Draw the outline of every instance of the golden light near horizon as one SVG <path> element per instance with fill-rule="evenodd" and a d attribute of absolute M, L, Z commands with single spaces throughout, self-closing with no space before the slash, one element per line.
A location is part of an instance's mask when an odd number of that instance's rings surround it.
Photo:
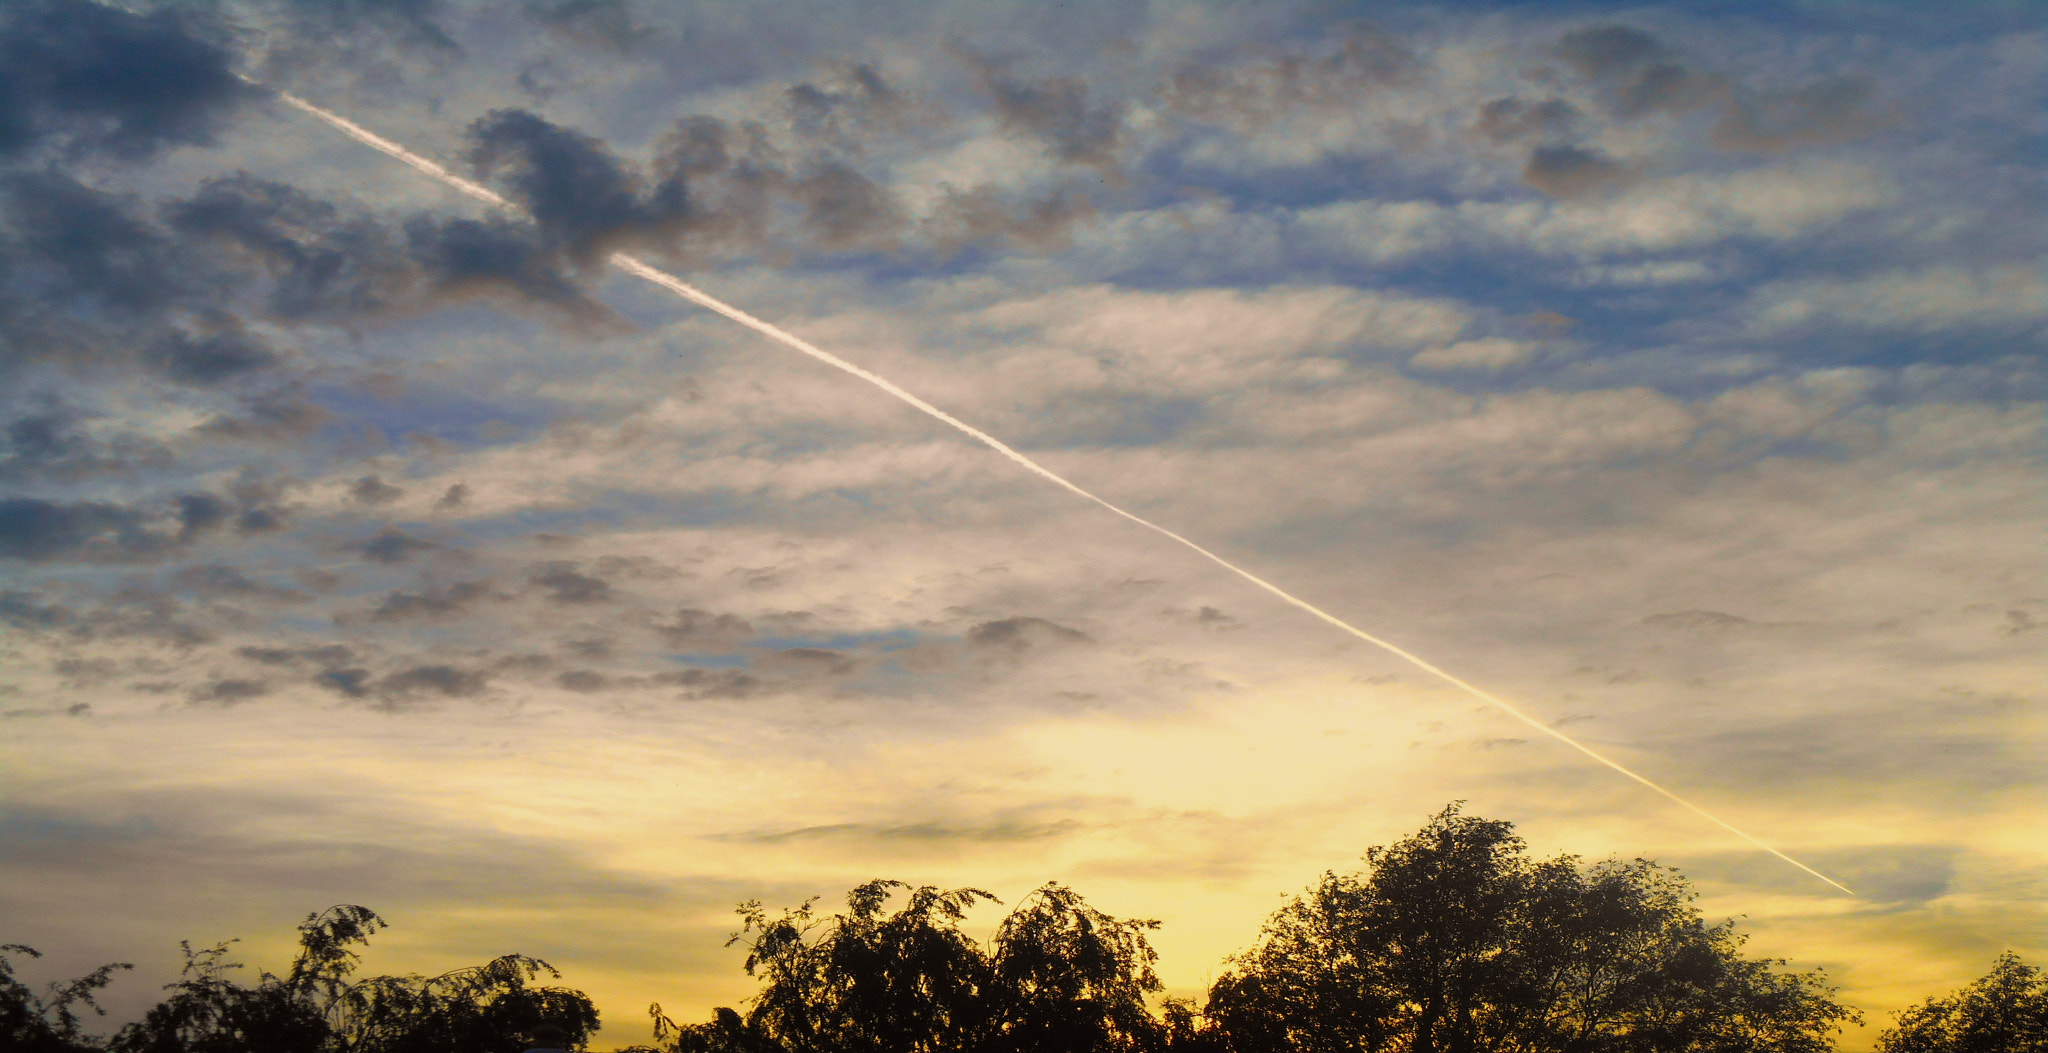
<path fill-rule="evenodd" d="M 2039 869 L 2043 506 L 2039 238 L 2022 224 L 2030 169 L 1996 146 L 2039 95 L 2038 17 L 1967 4 L 1934 36 L 1887 8 L 1785 21 L 1763 10 L 1387 7 L 1358 22 L 1308 7 L 884 6 L 859 19 L 790 7 L 436 3 L 401 15 L 227 3 L 211 19 L 35 0 L 0 15 L 0 40 L 38 89 L 0 102 L 18 137 L 0 145 L 0 728 L 0 911 L 55 975 L 126 957 L 144 966 L 109 994 L 116 1019 L 137 1014 L 174 970 L 176 941 L 247 936 L 250 961 L 275 968 L 291 923 L 331 902 L 365 902 L 395 922 L 370 950 L 376 968 L 433 973 L 511 949 L 548 957 L 601 1004 L 607 1044 L 634 1041 L 649 999 L 690 1020 L 751 990 L 726 939 L 738 901 L 795 904 L 880 876 L 1019 897 L 1059 879 L 1111 914 L 1154 918 L 1168 992 L 1196 998 L 1284 897 L 1454 802 L 1515 824 L 1534 854 L 1656 859 L 1684 871 L 1710 917 L 1739 916 L 1756 952 L 1827 970 L 1867 1018 L 1843 1048 L 1867 1049 L 1894 1009 L 1979 975 L 1995 953 L 2048 947 Z M 92 55 L 178 72 L 143 111 Z"/>

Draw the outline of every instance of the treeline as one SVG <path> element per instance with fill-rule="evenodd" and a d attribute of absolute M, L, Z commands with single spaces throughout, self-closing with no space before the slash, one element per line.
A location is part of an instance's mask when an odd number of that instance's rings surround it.
<path fill-rule="evenodd" d="M 1146 933 L 1158 923 L 1104 915 L 1059 883 L 1040 888 L 1009 913 L 986 945 L 961 931 L 968 910 L 995 897 L 977 889 L 943 890 L 878 880 L 851 890 L 845 912 L 821 918 L 809 904 L 773 915 L 754 902 L 740 907 L 744 966 L 760 987 L 743 1009 L 719 1008 L 704 1023 L 680 1024 L 652 1007 L 657 1044 L 619 1053 L 1559 1053 L 1823 1053 L 1855 1017 L 1818 973 L 1787 971 L 1782 961 L 1746 957 L 1732 923 L 1706 924 L 1677 873 L 1642 861 L 1583 864 L 1572 856 L 1533 860 L 1509 823 L 1465 816 L 1450 807 L 1412 837 L 1368 853 L 1363 872 L 1327 875 L 1271 917 L 1254 946 L 1231 960 L 1200 1002 L 1163 999 Z M 340 906 L 306 919 L 290 971 L 241 980 L 227 944 L 186 952 L 185 970 L 156 1007 L 107 1038 L 83 1027 L 120 963 L 36 993 L 16 979 L 7 955 L 34 955 L 17 944 L 0 948 L 0 1050 L 41 1053 L 518 1053 L 538 1034 L 581 1050 L 599 1026 L 595 1006 L 545 962 L 516 954 L 437 976 L 355 976 L 359 949 L 384 922 L 364 907 Z M 2009 953 L 1976 985 L 1902 1013 L 1878 1043 L 1883 1053 L 2048 1053 L 2048 979 Z"/>

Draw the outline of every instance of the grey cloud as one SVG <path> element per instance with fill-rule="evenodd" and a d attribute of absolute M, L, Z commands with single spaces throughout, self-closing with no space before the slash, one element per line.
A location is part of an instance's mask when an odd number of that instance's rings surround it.
<path fill-rule="evenodd" d="M 1521 174 L 1525 182 L 1551 196 L 1569 199 L 1589 196 L 1626 186 L 1635 180 L 1635 174 L 1597 149 L 1567 144 L 1548 144 L 1534 148 Z"/>
<path fill-rule="evenodd" d="M 172 380 L 196 386 L 211 386 L 277 365 L 282 360 L 277 353 L 242 331 L 240 326 L 224 318 L 215 318 L 207 330 L 195 335 L 178 328 L 165 333 L 154 342 L 144 358 Z"/>
<path fill-rule="evenodd" d="M 141 160 L 171 146 L 209 144 L 236 105 L 260 94 L 233 75 L 229 50 L 199 37 L 188 12 L 172 6 L 142 15 L 86 0 L 14 0 L 0 14 L 0 157 L 20 157 L 48 144 L 72 152 L 94 152 L 129 160 Z"/>
<path fill-rule="evenodd" d="M 343 665 L 354 657 L 353 649 L 343 645 L 324 645 L 304 648 L 273 648 L 246 646 L 238 648 L 236 653 L 243 658 L 268 666 L 287 666 L 305 663 L 331 667 Z"/>
<path fill-rule="evenodd" d="M 841 677 L 852 673 L 856 667 L 854 662 L 841 652 L 822 648 L 798 647 L 773 651 L 761 657 L 756 664 L 764 672 L 791 677 L 807 679 Z"/>
<path fill-rule="evenodd" d="M 1713 144 L 1724 149 L 1758 153 L 1774 153 L 1800 146 L 1826 144 L 1851 140 L 1881 128 L 1885 120 L 1870 104 L 1875 93 L 1871 82 L 1859 77 L 1838 77 L 1821 80 L 1787 92 L 1738 92 L 1715 126 L 1712 135 Z"/>
<path fill-rule="evenodd" d="M 728 649 L 744 643 L 754 635 L 754 627 L 744 619 L 729 613 L 716 614 L 693 608 L 678 608 L 671 623 L 653 622 L 649 627 L 667 645 L 678 650 L 710 652 Z"/>
<path fill-rule="evenodd" d="M 816 246 L 830 250 L 881 248 L 891 245 L 905 223 L 889 192 L 846 164 L 828 160 L 820 162 L 789 185 L 789 194 L 804 210 L 803 221 Z"/>
<path fill-rule="evenodd" d="M 83 560 L 131 560 L 158 557 L 175 544 L 176 536 L 155 527 L 159 518 L 127 507 L 92 501 L 61 503 L 25 497 L 0 499 L 0 559 L 40 562 Z"/>
<path fill-rule="evenodd" d="M 452 510 L 461 508 L 467 501 L 471 489 L 465 484 L 457 483 L 449 486 L 437 501 L 435 507 L 442 510 Z"/>
<path fill-rule="evenodd" d="M 1757 624 L 1749 619 L 1719 611 L 1694 609 L 1648 615 L 1641 623 L 1652 628 L 1693 632 L 1722 631 L 1752 627 Z"/>
<path fill-rule="evenodd" d="M 360 667 L 344 667 L 325 670 L 313 677 L 314 683 L 351 698 L 365 697 L 369 694 L 371 675 L 368 670 Z"/>
<path fill-rule="evenodd" d="M 654 683 L 685 688 L 685 697 L 695 699 L 740 699 L 754 696 L 763 690 L 763 684 L 756 676 L 739 670 L 727 669 L 718 670 L 691 668 L 683 670 L 658 672 L 651 679 Z"/>
<path fill-rule="evenodd" d="M 575 562 L 558 561 L 545 564 L 531 575 L 530 580 L 533 584 L 548 590 L 547 601 L 557 604 L 570 605 L 608 602 L 612 597 L 610 584 L 606 580 L 577 572 Z"/>
<path fill-rule="evenodd" d="M 439 298 L 456 299 L 483 296 L 500 296 L 546 308 L 582 323 L 620 327 L 618 316 L 590 299 L 562 270 L 558 252 L 536 235 L 535 226 L 502 218 L 438 220 L 420 215 L 404 226 L 409 251 L 422 268 L 429 287 Z"/>
<path fill-rule="evenodd" d="M 878 840 L 884 842 L 945 844 L 968 843 L 1004 844 L 1045 840 L 1063 837 L 1082 830 L 1085 824 L 1073 818 L 1039 821 L 1018 818 L 1000 818 L 988 823 L 974 824 L 929 821 L 900 824 L 850 823 L 821 825 L 780 830 L 762 830 L 713 835 L 709 839 L 729 843 L 769 845 L 820 841 L 866 843 Z"/>
<path fill-rule="evenodd" d="M 632 5 L 624 0 L 528 0 L 525 11 L 542 26 L 559 36 L 582 43 L 596 45 L 627 54 L 653 36 L 654 31 L 640 22 L 635 16 Z"/>
<path fill-rule="evenodd" d="M 1015 200 L 994 186 L 984 185 L 963 191 L 948 186 L 933 211 L 920 223 L 920 233 L 942 254 L 949 254 L 967 245 L 1003 238 L 1020 248 L 1043 251 L 1064 247 L 1073 226 L 1098 214 L 1094 201 L 1086 194 L 1065 186 L 1037 199 Z"/>
<path fill-rule="evenodd" d="M 1354 105 L 1362 94 L 1413 80 L 1426 67 L 1422 59 L 1400 39 L 1371 24 L 1355 23 L 1328 34 L 1315 50 L 1267 56 L 1233 66 L 1205 60 L 1177 71 L 1162 92 L 1166 104 L 1175 111 L 1198 118 L 1227 120 L 1242 124 L 1300 109 L 1331 109 Z"/>
<path fill-rule="evenodd" d="M 844 68 L 841 86 L 834 88 L 803 82 L 787 88 L 786 97 L 794 126 L 802 133 L 813 137 L 845 141 L 851 132 L 870 126 L 891 127 L 904 118 L 909 102 L 889 84 L 875 67 L 869 64 L 859 64 Z"/>
<path fill-rule="evenodd" d="M 1041 618 L 1024 615 L 980 623 L 969 630 L 966 637 L 969 644 L 979 648 L 1017 653 L 1049 645 L 1069 645 L 1094 643 L 1093 639 L 1086 634 Z"/>
<path fill-rule="evenodd" d="M 237 569 L 218 564 L 183 567 L 169 577 L 171 582 L 193 593 L 208 597 L 232 597 L 284 602 L 304 601 L 307 597 L 299 591 L 269 585 L 252 580 Z"/>
<path fill-rule="evenodd" d="M 1959 848 L 1941 844 L 1898 844 L 1806 849 L 1798 855 L 1818 869 L 1854 889 L 1858 897 L 1885 910 L 1914 909 L 1952 891 Z M 1811 880 L 1768 856 L 1748 852 L 1706 854 L 1689 863 L 1687 870 L 1691 877 L 1737 884 L 1746 888 L 1811 892 Z"/>
<path fill-rule="evenodd" d="M 1566 32 L 1555 47 L 1553 53 L 1578 72 L 1602 85 L 1608 97 L 1608 108 L 1617 116 L 1630 117 L 1659 112 L 1679 112 L 1712 104 L 1724 97 L 1726 81 L 1717 75 L 1698 72 L 1684 65 L 1668 47 L 1647 33 L 1627 26 L 1609 25 Z"/>
<path fill-rule="evenodd" d="M 392 592 L 368 614 L 371 620 L 381 622 L 417 619 L 436 619 L 462 613 L 491 596 L 489 584 L 483 581 L 468 581 L 441 587 L 429 587 L 417 593 Z"/>
<path fill-rule="evenodd" d="M 1579 115 L 1576 107 L 1561 99 L 1552 98 L 1532 103 L 1511 96 L 1491 101 L 1482 106 L 1473 127 L 1481 135 L 1497 143 L 1530 140 L 1554 140 L 1570 132 Z"/>
<path fill-rule="evenodd" d="M 471 126 L 469 160 L 482 177 L 500 179 L 529 210 L 543 234 L 579 264 L 591 265 L 608 252 L 631 242 L 671 243 L 685 231 L 690 211 L 683 178 L 674 175 L 642 193 L 642 180 L 594 138 L 550 123 L 524 110 L 505 109 L 490 113 Z"/>
<path fill-rule="evenodd" d="M 487 674 L 465 670 L 446 664 L 427 664 L 417 666 L 384 676 L 376 681 L 373 689 L 386 699 L 405 700 L 428 696 L 447 698 L 474 697 L 487 689 Z"/>
<path fill-rule="evenodd" d="M 48 481 L 67 482 L 95 476 L 167 467 L 172 461 L 170 450 L 158 442 L 125 435 L 106 440 L 95 439 L 79 426 L 87 418 L 81 413 L 52 398 L 36 410 L 8 422 L 0 432 L 0 482 Z"/>
<path fill-rule="evenodd" d="M 194 692 L 190 699 L 193 704 L 227 707 L 266 696 L 272 690 L 266 681 L 243 679 L 225 679 L 216 681 Z"/>
<path fill-rule="evenodd" d="M 371 562 L 388 565 L 404 563 L 417 553 L 438 550 L 441 546 L 431 541 L 414 537 L 396 529 L 387 528 L 370 539 L 355 547 L 363 558 Z"/>
<path fill-rule="evenodd" d="M 611 686 L 611 679 L 602 673 L 585 669 L 566 671 L 557 676 L 556 683 L 565 689 L 582 693 L 600 692 Z"/>
<path fill-rule="evenodd" d="M 366 505 L 377 505 L 389 503 L 404 495 L 404 489 L 384 483 L 377 475 L 367 475 L 360 478 L 349 487 L 349 495 L 352 501 Z"/>
<path fill-rule="evenodd" d="M 24 631 L 66 636 L 79 641 L 130 638 L 150 639 L 180 647 L 191 647 L 212 641 L 212 632 L 180 618 L 181 606 L 173 598 L 144 589 L 124 587 L 90 610 L 80 610 L 67 605 L 46 601 L 41 591 L 15 590 L 0 593 L 0 624 Z"/>
<path fill-rule="evenodd" d="M 999 63 L 969 55 L 968 60 L 981 78 L 983 90 L 990 96 L 998 117 L 1005 126 L 1032 134 L 1043 140 L 1061 160 L 1094 166 L 1107 171 L 1115 164 L 1123 138 L 1123 104 L 1117 101 L 1090 107 L 1086 83 L 1075 77 L 1049 78 L 1035 81 L 1012 78 Z"/>

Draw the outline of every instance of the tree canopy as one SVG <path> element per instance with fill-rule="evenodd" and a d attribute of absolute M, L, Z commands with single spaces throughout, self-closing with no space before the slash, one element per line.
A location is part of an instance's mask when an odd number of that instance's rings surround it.
<path fill-rule="evenodd" d="M 2009 951 L 1999 955 L 1989 973 L 1962 990 L 1945 997 L 1933 997 L 1922 1005 L 1900 1012 L 1895 1025 L 1881 1036 L 1878 1046 L 1880 1053 L 2048 1053 L 2048 977 Z"/>
<path fill-rule="evenodd" d="M 1821 1053 L 1853 1013 L 1835 1002 L 1819 974 L 1778 971 L 1782 962 L 1745 958 L 1732 923 L 1706 924 L 1692 905 L 1690 889 L 1676 873 L 1642 860 L 1584 865 L 1571 855 L 1533 861 L 1507 822 L 1464 816 L 1453 805 L 1408 839 L 1368 852 L 1363 873 L 1329 874 L 1270 918 L 1257 945 L 1240 955 L 1211 988 L 1205 1015 L 1233 1053 L 1371 1051 L 1414 1053 L 1653 1051 L 1660 1053 Z"/>

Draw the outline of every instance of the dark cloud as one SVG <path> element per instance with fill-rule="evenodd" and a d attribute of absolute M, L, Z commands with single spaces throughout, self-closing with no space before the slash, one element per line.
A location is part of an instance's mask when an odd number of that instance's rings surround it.
<path fill-rule="evenodd" d="M 789 185 L 789 197 L 803 208 L 803 223 L 813 245 L 831 251 L 890 247 L 905 224 L 902 215 L 888 191 L 844 163 L 828 160 L 819 162 Z"/>
<path fill-rule="evenodd" d="M 1625 187 L 1636 180 L 1635 173 L 1595 148 L 1566 144 L 1550 144 L 1535 147 L 1521 173 L 1525 182 L 1551 196 L 1568 199 L 1586 197 Z"/>
<path fill-rule="evenodd" d="M 0 559 L 40 562 L 115 559 L 145 559 L 160 555 L 173 545 L 175 536 L 153 528 L 156 518 L 123 506 L 91 501 L 62 503 L 24 497 L 0 499 Z"/>
<path fill-rule="evenodd" d="M 404 563 L 417 553 L 438 550 L 441 546 L 431 541 L 414 537 L 394 528 L 387 528 L 355 548 L 365 559 L 371 562 L 389 565 Z"/>
<path fill-rule="evenodd" d="M 803 679 L 842 677 L 855 671 L 855 663 L 847 656 L 837 650 L 809 647 L 796 647 L 773 651 L 761 657 L 756 664 L 764 672 L 782 676 Z"/>
<path fill-rule="evenodd" d="M 651 679 L 655 684 L 683 687 L 686 699 L 737 699 L 751 697 L 761 693 L 765 686 L 758 678 L 741 670 L 691 668 L 683 670 L 658 672 Z"/>
<path fill-rule="evenodd" d="M 187 11 L 173 5 L 144 15 L 85 0 L 13 0 L 0 10 L 0 158 L 19 158 L 47 145 L 71 153 L 92 152 L 127 160 L 143 160 L 171 146 L 209 144 L 236 105 L 260 94 L 233 75 L 229 50 L 201 38 Z"/>
<path fill-rule="evenodd" d="M 457 483 L 449 486 L 437 501 L 435 507 L 441 510 L 453 510 L 461 508 L 467 501 L 471 491 L 467 484 Z"/>
<path fill-rule="evenodd" d="M 1532 103 L 1512 96 L 1494 100 L 1482 106 L 1473 127 L 1477 133 L 1497 143 L 1533 140 L 1555 140 L 1569 133 L 1578 117 L 1578 110 L 1568 102 L 1554 98 Z"/>
<path fill-rule="evenodd" d="M 1041 197 L 1018 200 L 993 185 L 981 185 L 965 191 L 947 187 L 934 210 L 920 223 L 920 232 L 943 256 L 968 245 L 1004 238 L 1014 247 L 1036 251 L 1050 251 L 1066 246 L 1072 227 L 1098 214 L 1092 197 L 1065 186 Z"/>
<path fill-rule="evenodd" d="M 92 609 L 82 610 L 60 603 L 47 602 L 41 592 L 34 590 L 13 590 L 0 593 L 0 624 L 23 631 L 62 635 L 81 642 L 99 639 L 147 639 L 183 648 L 210 642 L 214 637 L 209 630 L 180 619 L 181 607 L 174 598 L 145 589 L 131 587 L 118 590 Z"/>
<path fill-rule="evenodd" d="M 1751 627 L 1757 624 L 1749 619 L 1719 611 L 1694 609 L 1654 614 L 1646 617 L 1641 622 L 1646 626 L 1659 629 L 1698 632 L 1723 631 Z"/>
<path fill-rule="evenodd" d="M 1868 80 L 1857 77 L 1834 77 L 1785 92 L 1738 92 L 1711 133 L 1714 145 L 1724 149 L 1756 153 L 1775 153 L 1801 146 L 1830 144 L 1854 139 L 1883 127 L 1886 119 L 1871 105 L 1875 90 Z"/>
<path fill-rule="evenodd" d="M 967 643 L 978 648 L 1016 653 L 1047 645 L 1069 645 L 1094 643 L 1093 639 L 1084 633 L 1038 617 L 1018 616 L 978 624 L 967 632 Z"/>
<path fill-rule="evenodd" d="M 487 689 L 487 674 L 465 670 L 446 664 L 428 664 L 417 666 L 384 676 L 375 682 L 373 691 L 388 701 L 408 701 L 420 698 L 460 698 L 477 696 Z"/>
<path fill-rule="evenodd" d="M 1090 107 L 1086 83 L 1074 76 L 1029 80 L 1012 77 L 1002 64 L 968 54 L 967 61 L 980 77 L 982 87 L 991 99 L 995 113 L 1004 126 L 1039 137 L 1063 161 L 1094 166 L 1107 172 L 1113 169 L 1123 139 L 1123 105 L 1119 100 Z"/>
<path fill-rule="evenodd" d="M 1569 31 L 1561 38 L 1552 52 L 1570 67 L 1603 87 L 1609 110 L 1617 116 L 1631 117 L 1660 112 L 1679 112 L 1713 104 L 1723 97 L 1727 88 L 1724 78 L 1690 69 L 1664 43 L 1638 29 L 1618 24 Z"/>
<path fill-rule="evenodd" d="M 238 679 L 224 679 L 212 683 L 194 692 L 191 698 L 192 704 L 207 704 L 224 707 L 231 706 L 268 695 L 271 689 L 268 683 L 260 680 Z"/>
<path fill-rule="evenodd" d="M 610 678 L 601 673 L 590 670 L 580 669 L 562 672 L 556 679 L 556 683 L 565 689 L 582 693 L 591 693 L 603 691 L 612 686 Z"/>
<path fill-rule="evenodd" d="M 579 573 L 574 562 L 556 561 L 543 565 L 531 575 L 530 582 L 549 591 L 546 599 L 551 603 L 569 605 L 607 602 L 613 598 L 610 584 L 603 579 Z"/>
<path fill-rule="evenodd" d="M 247 646 L 238 648 L 236 652 L 240 657 L 267 666 L 289 666 L 304 663 L 327 667 L 339 667 L 353 659 L 355 651 L 344 645 L 325 645 L 313 647 L 283 648 Z"/>
<path fill-rule="evenodd" d="M 367 475 L 360 478 L 349 487 L 349 498 L 358 504 L 373 505 L 386 504 L 403 496 L 405 489 L 385 483 L 377 475 Z"/>
<path fill-rule="evenodd" d="M 1355 105 L 1364 94 L 1414 80 L 1426 64 L 1405 42 L 1373 25 L 1356 23 L 1324 34 L 1313 50 L 1265 56 L 1234 64 L 1208 57 L 1177 70 L 1162 91 L 1163 102 L 1175 112 L 1202 119 L 1221 120 L 1244 126 L 1300 109 L 1331 110 Z"/>
<path fill-rule="evenodd" d="M 754 628 L 750 623 L 734 614 L 726 613 L 716 614 L 693 608 L 679 608 L 670 622 L 653 622 L 649 627 L 668 646 L 680 651 L 705 653 L 721 651 L 736 647 L 754 637 Z"/>
<path fill-rule="evenodd" d="M 264 600 L 275 602 L 294 602 L 308 599 L 304 593 L 261 583 L 251 579 L 235 568 L 218 564 L 184 567 L 169 576 L 169 581 L 189 592 L 204 597 L 227 597 Z"/>
<path fill-rule="evenodd" d="M 441 0 L 277 0 L 291 22 L 294 35 L 307 49 L 316 50 L 322 43 L 330 50 L 338 47 L 352 50 L 377 47 L 386 41 L 433 52 L 452 52 L 461 50 L 438 21 L 446 6 Z"/>
<path fill-rule="evenodd" d="M 372 674 L 368 670 L 360 667 L 344 667 L 325 670 L 315 676 L 313 683 L 351 698 L 367 697 Z"/>
<path fill-rule="evenodd" d="M 862 844 L 874 842 L 951 844 L 966 843 L 1006 844 L 1045 840 L 1066 836 L 1084 829 L 1084 824 L 1072 818 L 1049 820 L 1002 817 L 986 823 L 968 824 L 932 821 L 898 824 L 850 823 L 713 835 L 710 839 L 732 843 L 773 845 L 797 842 L 844 842 Z"/>
<path fill-rule="evenodd" d="M 173 462 L 169 449 L 158 442 L 124 434 L 107 440 L 99 440 L 81 428 L 86 416 L 52 398 L 34 410 L 7 423 L 0 431 L 0 482 L 70 482 L 101 475 L 165 468 Z"/>
<path fill-rule="evenodd" d="M 468 158 L 480 176 L 501 181 L 528 210 L 546 238 L 579 264 L 592 265 L 608 252 L 631 243 L 671 244 L 684 232 L 689 218 L 689 203 L 682 178 L 670 177 L 643 192 L 643 180 L 594 138 L 553 124 L 524 110 L 495 110 L 471 126 Z"/>
<path fill-rule="evenodd" d="M 489 584 L 483 581 L 456 582 L 446 587 L 429 587 L 417 593 L 391 592 L 368 616 L 378 622 L 418 619 L 433 619 L 460 614 L 491 596 Z"/>
<path fill-rule="evenodd" d="M 793 126 L 803 135 L 831 141 L 857 149 L 856 133 L 873 129 L 896 129 L 907 119 L 911 106 L 908 100 L 891 86 L 872 64 L 859 64 L 843 68 L 839 85 L 826 87 L 808 82 L 799 83 L 787 89 L 786 96 Z"/>
<path fill-rule="evenodd" d="M 525 9 L 527 14 L 548 30 L 564 38 L 628 53 L 653 36 L 653 30 L 642 24 L 635 16 L 632 5 L 625 0 L 528 0 Z"/>
<path fill-rule="evenodd" d="M 454 300 L 484 296 L 507 297 L 515 303 L 547 308 L 577 322 L 618 327 L 621 323 L 613 313 L 593 301 L 562 270 L 563 261 L 557 248 L 546 241 L 533 225 L 495 216 L 484 220 L 463 219 L 441 220 L 419 215 L 404 225 L 408 250 L 421 269 L 428 287 L 438 298 Z"/>

